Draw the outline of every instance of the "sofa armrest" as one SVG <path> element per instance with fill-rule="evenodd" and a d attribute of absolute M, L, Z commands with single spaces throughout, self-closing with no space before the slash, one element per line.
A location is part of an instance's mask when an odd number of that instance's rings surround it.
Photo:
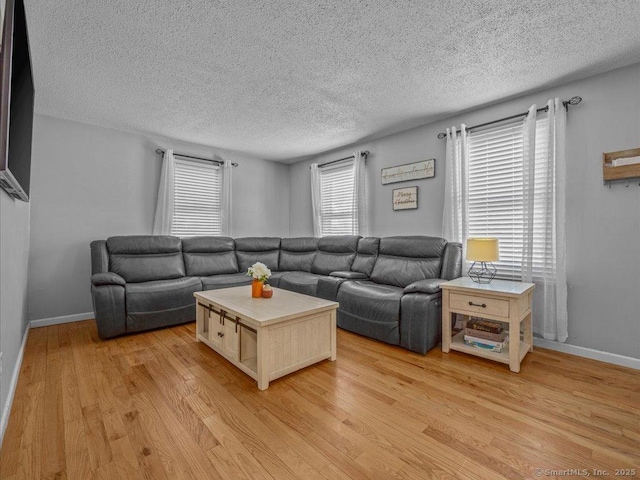
<path fill-rule="evenodd" d="M 448 281 L 440 278 L 431 278 L 433 279 L 428 279 L 417 281 L 411 284 L 404 288 L 404 293 L 423 293 L 430 294 L 439 293 L 441 290 L 439 285 Z"/>
<path fill-rule="evenodd" d="M 366 280 L 370 278 L 365 274 L 360 272 L 350 271 L 336 271 L 330 273 L 330 276 L 342 278 L 352 280 Z"/>
<path fill-rule="evenodd" d="M 91 280 L 92 285 L 96 286 L 107 285 L 116 285 L 125 286 L 126 284 L 125 280 L 119 275 L 110 271 L 105 273 L 99 273 L 92 275 Z"/>
<path fill-rule="evenodd" d="M 402 347 L 415 352 L 423 354 L 437 345 L 442 340 L 442 319 L 441 296 L 440 292 L 432 294 L 427 294 L 419 292 L 404 295 L 401 300 L 400 343 Z"/>
<path fill-rule="evenodd" d="M 110 284 L 102 284 L 100 285 L 92 285 L 91 290 L 94 313 L 98 332 L 98 336 L 102 339 L 106 339 L 127 333 L 126 325 L 125 288 L 123 285 Z"/>

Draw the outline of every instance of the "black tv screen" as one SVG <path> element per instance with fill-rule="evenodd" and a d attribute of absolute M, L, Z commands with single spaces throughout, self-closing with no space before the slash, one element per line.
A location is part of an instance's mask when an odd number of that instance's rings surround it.
<path fill-rule="evenodd" d="M 0 184 L 9 194 L 21 200 L 28 201 L 30 190 L 31 151 L 35 95 L 25 12 L 23 0 L 7 0 L 2 38 L 1 63 L 1 91 L 0 104 L 1 108 L 0 125 Z"/>

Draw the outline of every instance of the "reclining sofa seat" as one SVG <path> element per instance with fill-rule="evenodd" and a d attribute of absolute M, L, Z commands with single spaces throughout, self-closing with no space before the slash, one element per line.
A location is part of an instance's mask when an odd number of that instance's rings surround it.
<path fill-rule="evenodd" d="M 235 241 L 229 237 L 220 237 L 208 236 L 201 237 L 184 238 L 182 241 L 183 257 L 187 275 L 199 278 L 202 284 L 202 290 L 212 290 L 251 284 L 251 278 L 244 272 L 240 271 L 235 250 Z"/>
<path fill-rule="evenodd" d="M 357 251 L 350 270 L 336 270 L 330 273 L 330 275 L 321 278 L 318 283 L 317 296 L 332 301 L 337 301 L 338 291 L 341 284 L 348 280 L 368 279 L 372 271 L 378 251 L 380 239 L 376 237 L 359 237 L 357 245 Z"/>
<path fill-rule="evenodd" d="M 168 236 L 125 236 L 123 237 L 112 237 L 105 241 L 92 242 L 92 297 L 100 338 L 107 338 L 127 333 L 151 329 L 193 321 L 193 293 L 202 290 L 202 284 L 199 278 L 186 275 L 182 254 L 181 238 Z"/>
<path fill-rule="evenodd" d="M 248 268 L 258 262 L 265 264 L 272 272 L 278 269 L 281 239 L 277 237 L 244 237 L 235 239 L 235 253 L 240 273 L 246 275 Z M 251 277 L 247 276 L 249 283 L 251 283 Z"/>
<path fill-rule="evenodd" d="M 337 300 L 340 304 L 336 321 L 340 327 L 393 345 L 398 345 L 413 351 L 424 353 L 438 344 L 441 338 L 441 300 L 440 283 L 461 276 L 461 249 L 459 244 L 449 244 L 442 238 L 418 236 L 388 237 L 380 239 L 378 253 L 369 278 L 346 281 L 339 286 Z"/>
<path fill-rule="evenodd" d="M 312 237 L 298 237 L 296 238 L 285 238 L 281 239 L 280 254 L 279 258 L 278 271 L 272 272 L 272 275 L 268 282 L 272 285 L 279 288 L 286 288 L 281 284 L 281 280 L 284 275 L 294 275 L 299 272 L 302 273 L 310 273 L 312 264 L 317 253 L 318 243 L 318 238 Z M 288 284 L 292 287 L 288 289 L 294 290 L 295 281 Z M 306 283 L 304 277 L 300 277 L 302 283 Z M 297 290 L 300 294 L 307 292 Z"/>
<path fill-rule="evenodd" d="M 319 239 L 311 238 L 288 239 L 296 241 L 297 245 L 303 246 L 310 248 L 314 242 L 317 248 L 312 257 L 309 252 L 304 256 L 307 260 L 311 259 L 310 264 L 298 261 L 289 263 L 287 259 L 290 254 L 284 249 L 284 245 L 290 246 L 283 238 L 283 249 L 281 253 L 280 271 L 290 271 L 282 274 L 278 286 L 285 289 L 313 296 L 317 296 L 318 285 L 321 280 L 333 272 L 340 270 L 349 271 L 356 256 L 357 247 L 360 236 L 327 236 Z M 293 266 L 298 271 L 291 271 Z"/>

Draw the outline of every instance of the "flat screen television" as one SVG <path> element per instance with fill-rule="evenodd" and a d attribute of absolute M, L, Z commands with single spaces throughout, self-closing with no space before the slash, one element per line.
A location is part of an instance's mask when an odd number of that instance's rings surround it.
<path fill-rule="evenodd" d="M 35 94 L 24 4 L 23 0 L 6 0 L 0 61 L 0 186 L 15 198 L 25 201 L 29 201 L 33 120 L 34 114 L 34 98 Z"/>

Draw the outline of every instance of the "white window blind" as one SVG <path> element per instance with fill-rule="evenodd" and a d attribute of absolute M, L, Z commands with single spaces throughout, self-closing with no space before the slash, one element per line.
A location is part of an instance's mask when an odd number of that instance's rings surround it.
<path fill-rule="evenodd" d="M 323 167 L 320 170 L 321 221 L 321 232 L 323 236 L 330 235 L 349 235 L 358 234 L 354 230 L 356 224 L 354 202 L 354 167 L 353 160 Z"/>
<path fill-rule="evenodd" d="M 469 237 L 494 237 L 499 239 L 500 260 L 494 263 L 498 271 L 497 277 L 508 279 L 520 279 L 524 236 L 523 164 L 523 129 L 522 122 L 518 122 L 470 133 L 469 138 L 469 152 L 468 177 L 469 181 L 468 214 Z M 544 267 L 544 235 L 539 227 L 546 201 L 543 192 L 534 199 L 533 269 L 535 273 Z M 548 119 L 544 117 L 536 121 L 536 166 L 535 175 L 536 189 L 545 182 L 547 165 L 540 160 L 546 157 L 548 130 Z"/>
<path fill-rule="evenodd" d="M 221 235 L 221 205 L 222 175 L 221 169 L 216 163 L 181 159 L 176 157 L 175 162 L 175 201 L 173 222 L 171 234 L 182 237 L 210 235 Z"/>

